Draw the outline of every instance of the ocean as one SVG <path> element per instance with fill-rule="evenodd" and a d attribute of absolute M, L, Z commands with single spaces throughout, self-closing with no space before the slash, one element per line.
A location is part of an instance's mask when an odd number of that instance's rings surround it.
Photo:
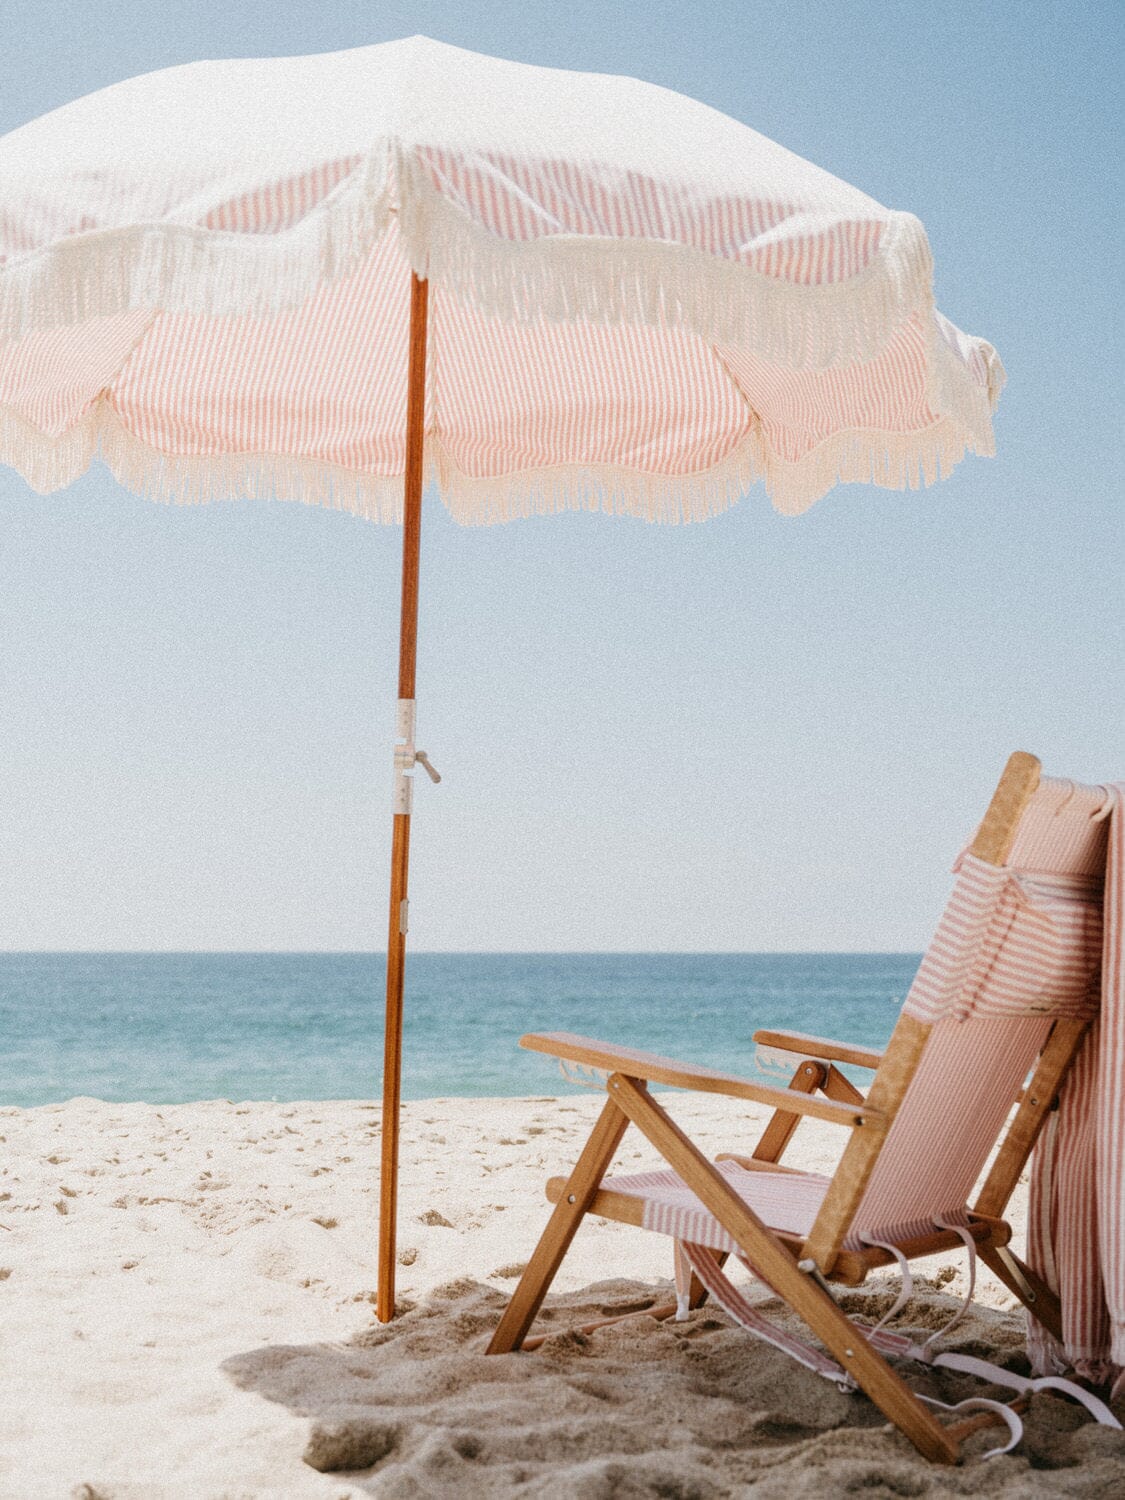
<path fill-rule="evenodd" d="M 378 954 L 102 953 L 0 954 L 0 1105 L 34 1106 L 84 1095 L 111 1101 L 281 1100 L 377 1097 L 381 1087 L 383 956 Z M 897 954 L 416 954 L 407 955 L 403 1097 L 549 1095 L 565 1087 L 552 1060 L 518 1049 L 518 1036 L 529 1030 L 569 1030 L 755 1076 L 753 1030 L 778 1026 L 875 1046 L 884 1045 L 921 956 Z"/>

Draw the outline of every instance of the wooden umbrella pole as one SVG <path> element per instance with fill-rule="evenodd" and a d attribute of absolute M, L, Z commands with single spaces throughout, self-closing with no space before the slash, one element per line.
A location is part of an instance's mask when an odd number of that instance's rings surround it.
<path fill-rule="evenodd" d="M 411 289 L 403 527 L 403 544 L 395 788 L 386 982 L 386 1007 L 381 1130 L 380 1223 L 376 1316 L 380 1322 L 389 1322 L 394 1315 L 401 1061 L 412 777 L 408 773 L 415 763 L 414 710 L 425 404 L 428 283 L 412 273 Z"/>

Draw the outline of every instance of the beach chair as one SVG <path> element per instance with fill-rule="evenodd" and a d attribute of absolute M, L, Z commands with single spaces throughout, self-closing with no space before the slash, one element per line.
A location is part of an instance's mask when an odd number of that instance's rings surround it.
<path fill-rule="evenodd" d="M 918 1347 L 902 1332 L 859 1326 L 838 1307 L 831 1286 L 857 1287 L 873 1268 L 899 1263 L 908 1295 L 910 1261 L 967 1246 L 1049 1331 L 1060 1335 L 1060 1299 L 1012 1250 L 1005 1208 L 1098 1006 L 1107 790 L 1044 777 L 1033 755 L 1013 754 L 971 846 L 960 858 L 954 890 L 884 1052 L 784 1031 L 759 1030 L 754 1040 L 798 1059 L 791 1083 L 782 1088 L 567 1033 L 524 1036 L 521 1045 L 602 1076 L 608 1098 L 571 1174 L 546 1185 L 555 1209 L 490 1343 L 488 1353 L 504 1353 L 543 1342 L 526 1337 L 574 1234 L 587 1213 L 661 1232 L 675 1240 L 678 1301 L 648 1315 L 683 1315 L 710 1297 L 737 1321 L 837 1383 L 862 1390 L 928 1459 L 955 1463 L 966 1434 L 994 1420 L 1008 1425 L 1007 1451 L 1021 1435 L 1016 1414 L 1032 1389 L 1062 1384 L 1106 1424 L 1118 1426 L 1106 1407 L 1065 1381 L 1032 1381 L 963 1355 L 937 1352 L 934 1337 Z M 653 1082 L 776 1107 L 754 1150 L 707 1160 L 648 1088 Z M 1019 1390 L 1015 1402 L 972 1401 L 976 1414 L 943 1424 L 932 1402 L 915 1394 L 887 1357 L 918 1357 Z M 780 1159 L 795 1128 L 805 1116 L 840 1128 L 843 1150 L 832 1177 L 790 1169 Z M 763 1317 L 727 1279 L 723 1263 L 734 1254 L 803 1320 L 820 1344 L 806 1344 Z M 631 1176 L 605 1176 L 630 1123 L 639 1128 L 670 1169 Z M 841 1065 L 874 1069 L 866 1096 L 841 1071 Z"/>

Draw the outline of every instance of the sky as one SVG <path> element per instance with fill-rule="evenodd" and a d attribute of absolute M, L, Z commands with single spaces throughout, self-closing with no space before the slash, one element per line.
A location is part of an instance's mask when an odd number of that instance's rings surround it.
<path fill-rule="evenodd" d="M 919 493 L 841 486 L 799 520 L 774 515 L 760 487 L 708 524 L 673 528 L 578 513 L 477 530 L 456 527 L 432 494 L 424 505 L 418 735 L 445 779 L 417 786 L 412 849 L 411 945 L 433 950 L 921 950 L 947 891 L 949 864 L 972 832 L 1010 750 L 1033 750 L 1052 773 L 1098 782 L 1125 776 L 1122 480 L 1122 70 L 1125 14 L 1117 4 L 633 3 L 382 3 L 207 0 L 168 9 L 135 0 L 0 0 L 0 132 L 130 75 L 201 58 L 330 51 L 417 33 L 528 63 L 635 75 L 705 100 L 927 225 L 935 256 L 938 304 L 959 326 L 996 344 L 1010 376 L 996 419 L 998 457 L 966 460 L 950 481 Z M 300 505 L 259 502 L 168 508 L 128 495 L 98 466 L 66 491 L 40 498 L 9 470 L 0 479 L 0 950 L 370 950 L 384 947 L 400 548 L 399 530 Z"/>

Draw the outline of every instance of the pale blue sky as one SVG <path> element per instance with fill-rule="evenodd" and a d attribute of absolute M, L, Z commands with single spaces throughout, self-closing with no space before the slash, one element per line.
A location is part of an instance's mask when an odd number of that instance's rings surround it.
<path fill-rule="evenodd" d="M 1121 477 L 1122 10 L 1113 4 L 543 3 L 198 3 L 169 10 L 136 0 L 0 0 L 0 132 L 121 77 L 198 58 L 332 50 L 422 32 L 462 46 L 541 64 L 636 74 L 706 100 L 928 225 L 943 311 L 999 347 L 1011 380 L 997 416 L 998 459 L 966 461 L 952 481 L 916 495 L 845 486 L 799 521 L 774 516 L 760 490 L 707 526 L 668 529 L 584 514 L 464 531 L 428 500 L 423 545 L 418 734 L 446 779 L 416 793 L 411 939 L 418 949 L 919 949 L 927 940 L 953 858 L 1011 748 L 1032 749 L 1056 772 L 1094 780 L 1124 776 Z M 381 948 L 384 938 L 399 532 L 301 506 L 249 502 L 177 510 L 130 497 L 98 468 L 70 490 L 45 499 L 0 471 L 0 948 Z"/>

